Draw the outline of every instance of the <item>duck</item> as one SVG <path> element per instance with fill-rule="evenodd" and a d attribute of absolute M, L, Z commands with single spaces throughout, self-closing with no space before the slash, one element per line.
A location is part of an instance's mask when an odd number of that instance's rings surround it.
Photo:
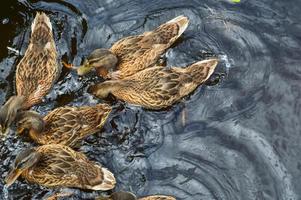
<path fill-rule="evenodd" d="M 181 36 L 188 26 L 189 20 L 186 16 L 181 15 L 163 24 L 152 30 L 139 35 L 125 37 L 114 43 L 110 49 L 96 49 L 86 58 L 81 66 L 75 67 L 65 64 L 65 66 L 76 70 L 77 74 L 81 76 L 95 69 L 98 75 L 105 79 L 122 79 L 132 75 L 137 72 L 156 64 L 162 54 L 164 54 L 171 45 Z"/>
<path fill-rule="evenodd" d="M 5 179 L 5 186 L 9 187 L 21 176 L 30 183 L 35 183 L 49 188 L 56 187 L 68 187 L 93 190 L 100 190 L 105 191 L 113 189 L 115 187 L 116 181 L 112 172 L 98 164 L 88 159 L 83 153 L 75 151 L 69 147 L 59 144 L 51 144 L 35 147 L 30 147 L 22 150 L 17 156 L 11 167 L 11 169 Z"/>
<path fill-rule="evenodd" d="M 76 147 L 83 138 L 87 136 L 95 133 L 101 130 L 107 119 L 112 110 L 110 106 L 106 104 L 98 104 L 94 106 L 86 106 L 76 107 L 66 106 L 57 108 L 53 110 L 43 117 L 37 113 L 33 111 L 23 111 L 19 113 L 16 120 L 17 128 L 17 133 L 20 135 L 28 132 L 31 139 L 37 143 L 41 145 L 48 144 L 60 144 L 72 147 Z"/>
<path fill-rule="evenodd" d="M 159 195 L 150 195 L 152 196 L 147 196 L 139 198 L 137 199 L 140 200 L 175 200 L 177 199 L 171 196 Z"/>
<path fill-rule="evenodd" d="M 24 104 L 25 98 L 24 96 L 23 96 L 11 96 L 0 109 L 0 121 L 1 133 L 5 136 L 6 136 L 8 131 L 12 124 L 15 120 L 20 109 L 21 111 L 22 107 L 23 102 Z"/>
<path fill-rule="evenodd" d="M 141 106 L 147 109 L 158 110 L 169 107 L 195 90 L 200 85 L 206 81 L 213 73 L 218 63 L 218 58 L 210 58 L 212 59 L 202 60 L 184 68 L 178 67 L 153 67 L 145 69 L 129 77 L 123 79 L 113 80 L 108 80 L 88 87 L 88 92 L 99 98 L 104 99 L 110 94 L 111 94 L 117 98 L 131 104 Z"/>
<path fill-rule="evenodd" d="M 134 194 L 130 192 L 118 191 L 120 192 L 115 192 L 110 195 L 111 196 L 105 197 L 98 197 L 94 200 L 176 200 L 175 198 L 171 196 L 161 195 L 153 195 L 137 198 L 138 197 Z"/>
<path fill-rule="evenodd" d="M 22 106 L 23 109 L 27 109 L 41 102 L 43 97 L 49 92 L 61 73 L 61 67 L 58 63 L 57 57 L 58 55 L 52 31 L 52 25 L 49 18 L 45 13 L 38 11 L 31 25 L 31 33 L 30 42 L 26 51 L 23 57 L 19 63 L 16 68 L 16 77 L 15 81 L 16 85 L 16 91 L 18 96 L 24 96 L 25 100 Z"/>

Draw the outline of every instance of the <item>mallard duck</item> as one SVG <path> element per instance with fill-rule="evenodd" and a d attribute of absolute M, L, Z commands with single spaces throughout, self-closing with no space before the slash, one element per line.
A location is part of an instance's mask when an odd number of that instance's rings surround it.
<path fill-rule="evenodd" d="M 52 26 L 50 21 L 46 14 L 42 13 L 37 13 L 35 18 L 31 26 L 31 37 L 29 45 L 26 51 L 24 56 L 20 62 L 17 66 L 16 73 L 16 85 L 17 95 L 27 98 L 22 106 L 25 110 L 32 106 L 41 102 L 43 97 L 48 93 L 59 76 L 61 71 L 61 68 L 57 61 L 57 53 L 52 31 Z"/>
<path fill-rule="evenodd" d="M 20 152 L 17 156 L 11 170 L 5 180 L 7 188 L 8 187 L 13 184 L 20 175 L 28 181 L 32 183 L 36 183 L 46 187 L 54 187 L 58 186 L 63 187 L 74 187 L 83 189 L 98 190 L 109 190 L 114 188 L 116 182 L 113 174 L 108 169 L 104 168 L 89 160 L 83 153 L 77 152 L 66 146 L 58 144 L 51 144 L 49 145 L 45 145 L 33 148 L 29 148 Z"/>
<path fill-rule="evenodd" d="M 44 118 L 37 113 L 33 111 L 24 111 L 19 113 L 16 122 L 17 120 L 18 133 L 20 134 L 24 132 L 24 130 L 29 130 L 29 136 L 36 142 L 40 144 L 61 144 L 73 147 L 83 138 L 98 131 L 102 128 L 110 113 L 112 109 L 109 105 L 105 104 L 97 104 L 99 105 L 92 106 L 72 107 L 68 106 L 57 108 L 47 114 Z"/>
<path fill-rule="evenodd" d="M 139 198 L 138 200 L 176 200 L 175 198 L 171 196 L 159 195 L 151 195 L 153 196 L 148 196 Z"/>
<path fill-rule="evenodd" d="M 25 97 L 23 96 L 11 96 L 8 101 L 1 107 L 0 112 L 0 120 L 1 132 L 6 135 L 8 129 L 14 121 L 17 116 L 18 111 L 22 108 L 22 104 L 24 103 L 25 99 Z"/>
<path fill-rule="evenodd" d="M 161 25 L 152 31 L 146 32 L 140 35 L 126 37 L 116 42 L 109 50 L 103 49 L 97 49 L 93 51 L 79 68 L 76 68 L 79 75 L 83 75 L 89 72 L 94 68 L 101 77 L 108 79 L 122 79 L 155 64 L 160 57 L 182 34 L 187 28 L 189 21 L 187 17 L 183 16 L 179 16 Z"/>
<path fill-rule="evenodd" d="M 135 194 L 129 192 L 125 192 L 121 191 L 120 192 L 116 192 L 112 193 L 109 197 L 99 197 L 95 199 L 98 200 L 176 200 L 175 198 L 171 196 L 159 195 L 154 195 L 143 197 L 137 198 Z"/>
<path fill-rule="evenodd" d="M 125 101 L 129 103 L 142 106 L 148 109 L 152 109 L 156 110 L 168 107 L 180 100 L 183 97 L 195 90 L 198 86 L 206 81 L 210 77 L 218 63 L 218 59 L 210 59 L 206 60 L 200 61 L 185 68 L 174 67 L 170 68 L 154 67 L 148 68 L 133 75 L 120 80 L 110 80 L 89 87 L 88 92 L 100 98 L 105 98 L 110 94 L 114 95 L 117 98 Z"/>

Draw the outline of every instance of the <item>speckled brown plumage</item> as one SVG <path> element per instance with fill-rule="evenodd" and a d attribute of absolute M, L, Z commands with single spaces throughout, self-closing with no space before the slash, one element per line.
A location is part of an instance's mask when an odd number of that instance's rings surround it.
<path fill-rule="evenodd" d="M 137 199 L 139 200 L 176 200 L 175 198 L 171 196 L 157 195 L 151 195 L 153 196 L 148 196 L 140 198 Z"/>
<path fill-rule="evenodd" d="M 136 195 L 130 192 L 118 191 L 120 192 L 115 192 L 113 193 L 109 196 L 104 196 L 98 197 L 94 200 L 176 200 L 175 198 L 171 196 L 161 195 L 153 195 L 137 198 Z"/>
<path fill-rule="evenodd" d="M 96 49 L 87 57 L 82 65 L 76 68 L 72 67 L 72 68 L 77 70 L 78 75 L 83 75 L 89 72 L 93 69 L 97 70 L 98 75 L 106 79 L 122 79 L 132 75 L 144 69 L 155 65 L 160 57 L 182 34 L 187 28 L 189 21 L 187 17 L 179 16 L 163 24 L 152 31 L 146 32 L 140 35 L 126 37 L 116 42 L 109 50 L 105 49 Z M 71 68 L 67 64 L 65 66 Z"/>
<path fill-rule="evenodd" d="M 149 109 L 161 109 L 170 106 L 178 101 L 183 97 L 189 94 L 210 77 L 218 63 L 218 59 L 210 59 L 198 62 L 185 68 L 174 67 L 170 68 L 154 67 L 148 68 L 121 80 L 110 80 L 90 87 L 88 91 L 100 98 L 105 98 L 110 93 L 116 97 L 129 103 L 142 106 Z"/>
<path fill-rule="evenodd" d="M 143 33 L 142 35 L 134 36 L 127 37 L 120 40 L 113 45 L 110 50 L 117 56 L 119 62 L 118 65 L 119 75 L 118 73 L 119 78 L 123 78 L 131 75 L 137 72 L 155 64 L 159 58 L 176 40 L 186 30 L 189 21 L 187 17 L 179 16 L 163 24 L 152 31 Z"/>
<path fill-rule="evenodd" d="M 24 56 L 21 60 L 17 67 L 16 72 L 16 88 L 18 96 L 25 96 L 26 100 L 23 105 L 23 108 L 27 109 L 36 104 L 40 103 L 42 99 L 50 90 L 57 79 L 61 71 L 60 66 L 57 61 L 57 53 L 54 38 L 53 40 L 52 26 L 48 17 L 43 13 L 37 13 L 35 18 L 32 24 L 32 31 L 31 36 L 30 43 L 26 51 Z"/>
<path fill-rule="evenodd" d="M 93 134 L 100 130 L 103 126 L 109 115 L 112 109 L 109 105 L 105 104 L 97 104 L 99 105 L 92 106 L 72 107 L 68 106 L 57 108 L 52 111 L 46 115 L 43 119 L 36 113 L 30 111 L 26 111 L 22 113 L 18 116 L 18 132 L 22 133 L 24 129 L 29 129 L 29 134 L 32 139 L 36 142 L 40 144 L 63 144 L 69 146 L 75 146 L 81 140 L 88 135 Z"/>
<path fill-rule="evenodd" d="M 115 179 L 112 173 L 106 169 L 87 159 L 85 155 L 79 152 L 77 152 L 66 146 L 57 144 L 53 144 L 49 145 L 45 145 L 34 148 L 38 157 L 35 164 L 27 169 L 22 171 L 21 176 L 27 180 L 27 181 L 48 187 L 53 187 L 57 186 L 66 187 L 73 187 L 85 189 L 98 190 L 108 190 L 114 188 L 115 184 Z M 20 160 L 18 161 L 18 157 L 15 162 L 15 167 L 20 166 L 18 162 L 25 162 Z"/>

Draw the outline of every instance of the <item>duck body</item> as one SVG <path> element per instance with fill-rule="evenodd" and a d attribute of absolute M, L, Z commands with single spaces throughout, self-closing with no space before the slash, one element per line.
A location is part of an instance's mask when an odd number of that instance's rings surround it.
<path fill-rule="evenodd" d="M 118 41 L 106 52 L 102 49 L 97 49 L 91 53 L 85 61 L 83 65 L 78 68 L 78 72 L 81 76 L 95 68 L 99 75 L 107 79 L 122 79 L 151 66 L 155 65 L 160 57 L 182 34 L 187 28 L 189 21 L 187 17 L 183 16 L 179 16 L 161 25 L 152 31 L 146 32 L 140 35 L 126 37 Z"/>
<path fill-rule="evenodd" d="M 103 82 L 90 87 L 87 91 L 100 98 L 104 98 L 111 94 L 120 99 L 132 104 L 139 105 L 145 108 L 157 110 L 168 107 L 180 100 L 183 97 L 195 90 L 198 86 L 206 81 L 210 77 L 218 63 L 217 59 L 206 60 L 200 61 L 185 68 L 173 67 L 169 68 L 155 67 L 148 68 L 121 80 L 112 80 Z"/>
<path fill-rule="evenodd" d="M 175 198 L 171 196 L 159 195 L 151 195 L 153 196 L 148 196 L 139 198 L 138 200 L 176 200 Z"/>
<path fill-rule="evenodd" d="M 179 16 L 161 25 L 152 31 L 143 33 L 142 35 L 134 36 L 127 37 L 120 40 L 113 45 L 110 50 L 117 56 L 119 62 L 118 65 L 119 74 L 119 78 L 124 78 L 155 64 L 159 58 L 182 34 L 186 29 L 188 25 L 189 21 L 187 17 Z"/>
<path fill-rule="evenodd" d="M 30 111 L 26 111 L 20 114 L 18 117 L 19 118 L 17 124 L 19 133 L 22 133 L 25 129 L 29 129 L 29 135 L 33 140 L 39 144 L 61 144 L 73 147 L 78 144 L 78 142 L 88 135 L 94 134 L 98 131 L 100 131 L 107 119 L 112 109 L 109 105 L 105 104 L 97 104 L 99 105 L 92 106 L 72 107 L 68 106 L 57 108 L 50 112 L 43 118 L 36 113 Z"/>
<path fill-rule="evenodd" d="M 87 159 L 85 155 L 79 152 L 77 152 L 66 146 L 58 144 L 53 144 L 49 145 L 45 145 L 25 150 L 18 155 L 12 169 L 6 178 L 6 185 L 10 186 L 20 175 L 29 182 L 38 184 L 47 187 L 74 187 L 83 189 L 98 190 L 109 190 L 114 188 L 116 182 L 113 174 L 108 170 Z"/>
<path fill-rule="evenodd" d="M 176 200 L 175 198 L 171 196 L 161 195 L 152 195 L 138 198 L 136 195 L 130 192 L 118 191 L 120 192 L 115 192 L 110 195 L 111 196 L 105 197 L 99 197 L 95 199 L 97 200 Z"/>
<path fill-rule="evenodd" d="M 52 26 L 48 17 L 43 13 L 37 13 L 35 18 L 31 26 L 31 37 L 29 45 L 26 51 L 24 56 L 21 60 L 17 66 L 16 73 L 16 88 L 18 96 L 24 96 L 26 100 L 23 105 L 23 109 L 27 109 L 32 106 L 41 102 L 43 97 L 48 93 L 59 76 L 61 71 L 61 68 L 57 61 L 57 53 L 53 36 L 52 30 Z"/>

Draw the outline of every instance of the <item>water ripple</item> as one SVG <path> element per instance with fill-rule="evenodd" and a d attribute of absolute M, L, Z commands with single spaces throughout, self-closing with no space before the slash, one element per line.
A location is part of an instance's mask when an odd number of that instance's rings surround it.
<path fill-rule="evenodd" d="M 300 129 L 301 105 L 298 100 L 301 95 L 299 84 L 301 77 L 300 68 L 301 30 L 299 14 L 301 3 L 297 2 L 263 0 L 245 1 L 234 3 L 228 0 L 219 1 L 175 0 L 134 1 L 130 0 L 106 0 L 102 1 L 90 0 L 81 1 L 75 0 L 20 0 L 11 3 L 7 15 L 0 18 L 0 28 L 3 33 L 3 42 L 0 46 L 0 102 L 2 103 L 14 93 L 14 78 L 15 68 L 21 57 L 6 48 L 10 47 L 24 53 L 29 42 L 30 26 L 36 11 L 45 11 L 51 18 L 60 57 L 77 65 L 95 48 L 108 48 L 120 38 L 150 30 L 173 17 L 184 14 L 190 18 L 190 25 L 179 41 L 166 53 L 167 66 L 184 66 L 203 58 L 203 51 L 212 52 L 221 59 L 216 71 L 227 75 L 218 85 L 200 87 L 182 101 L 168 109 L 154 112 L 120 102 L 114 100 L 114 110 L 102 132 L 89 136 L 79 150 L 87 154 L 89 158 L 109 168 L 116 176 L 118 184 L 116 190 L 129 190 L 140 196 L 159 193 L 173 195 L 180 199 L 218 199 L 222 200 L 243 199 L 271 199 L 296 200 L 301 195 L 300 174 L 301 169 L 300 154 Z M 68 191 L 73 193 L 73 199 L 90 199 L 102 193 L 75 189 L 48 189 L 20 180 L 7 190 L 3 186 L 3 181 L 13 160 L 20 149 L 32 145 L 27 138 L 16 138 L 14 127 L 6 141 L 0 141 L 1 175 L 0 187 L 5 190 L 0 194 L 0 199 L 42 199 L 56 192 Z M 89 84 L 102 80 L 91 75 L 84 78 L 78 77 L 75 73 L 64 70 L 58 82 L 40 105 L 33 108 L 44 115 L 54 108 L 66 105 L 91 105 L 101 101 L 94 98 L 85 91 Z"/>

